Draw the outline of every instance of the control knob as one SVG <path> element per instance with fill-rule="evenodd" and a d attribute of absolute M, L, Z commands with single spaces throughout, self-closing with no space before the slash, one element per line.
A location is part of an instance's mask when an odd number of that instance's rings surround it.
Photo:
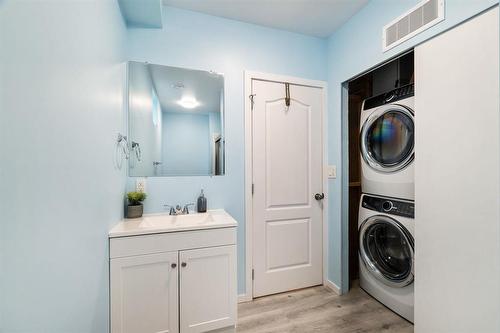
<path fill-rule="evenodd" d="M 383 210 L 387 212 L 392 210 L 393 208 L 393 203 L 390 201 L 385 201 L 382 206 Z"/>

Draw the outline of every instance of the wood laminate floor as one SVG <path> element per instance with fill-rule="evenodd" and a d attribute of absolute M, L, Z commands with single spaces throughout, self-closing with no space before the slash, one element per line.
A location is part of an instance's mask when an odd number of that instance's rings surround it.
<path fill-rule="evenodd" d="M 237 333 L 306 333 L 310 332 L 321 333 L 366 333 L 370 332 L 401 333 L 413 332 L 413 325 L 392 312 L 356 286 L 346 295 L 340 296 L 321 286 L 259 298 L 251 302 L 239 304 L 238 315 Z"/>

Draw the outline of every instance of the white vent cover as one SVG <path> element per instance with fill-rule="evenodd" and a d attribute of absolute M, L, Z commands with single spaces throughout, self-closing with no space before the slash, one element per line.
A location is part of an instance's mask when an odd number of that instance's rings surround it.
<path fill-rule="evenodd" d="M 383 29 L 383 50 L 384 52 L 398 45 L 411 38 L 419 33 L 444 20 L 444 0 L 425 0 L 388 24 Z"/>

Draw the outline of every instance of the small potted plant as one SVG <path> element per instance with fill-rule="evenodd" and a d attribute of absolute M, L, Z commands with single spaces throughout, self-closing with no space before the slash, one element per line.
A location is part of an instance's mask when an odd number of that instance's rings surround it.
<path fill-rule="evenodd" d="M 146 193 L 140 192 L 128 192 L 127 195 L 128 200 L 127 213 L 127 218 L 137 218 L 142 217 L 143 213 L 143 206 L 142 202 L 146 199 Z"/>

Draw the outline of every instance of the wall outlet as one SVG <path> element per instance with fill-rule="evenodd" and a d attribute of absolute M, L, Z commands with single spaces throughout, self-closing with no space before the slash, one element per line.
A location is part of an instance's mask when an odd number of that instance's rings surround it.
<path fill-rule="evenodd" d="M 140 178 L 136 179 L 136 190 L 137 192 L 141 192 L 145 193 L 146 191 L 146 178 Z"/>
<path fill-rule="evenodd" d="M 335 177 L 336 179 L 336 166 L 334 165 L 329 165 L 328 168 L 328 178 L 334 179 Z"/>

